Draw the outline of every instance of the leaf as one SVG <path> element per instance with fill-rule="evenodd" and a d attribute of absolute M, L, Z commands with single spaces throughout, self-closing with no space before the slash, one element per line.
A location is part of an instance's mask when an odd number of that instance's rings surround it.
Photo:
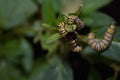
<path fill-rule="evenodd" d="M 31 45 L 24 39 L 16 40 L 18 39 L 13 39 L 11 40 L 6 42 L 0 46 L 1 51 L 1 55 L 3 55 L 9 60 L 13 62 L 15 62 L 19 61 L 20 57 L 21 55 L 22 57 L 22 64 L 26 71 L 27 72 L 29 72 L 31 70 L 33 61 L 33 51 Z"/>
<path fill-rule="evenodd" d="M 60 15 L 57 19 L 56 21 L 56 25 L 60 25 L 58 24 L 65 21 L 64 15 Z"/>
<path fill-rule="evenodd" d="M 56 12 L 60 12 L 62 4 L 61 0 L 50 0 L 52 5 L 54 9 Z M 42 5 L 44 5 L 44 0 L 35 0 Z M 48 0 L 48 1 L 49 1 L 49 0 Z"/>
<path fill-rule="evenodd" d="M 107 78 L 107 80 L 116 80 L 116 78 L 114 76 L 112 77 Z"/>
<path fill-rule="evenodd" d="M 15 59 L 22 54 L 22 48 L 20 46 L 19 40 L 15 39 L 11 39 L 13 40 L 5 41 L 3 44 L 2 42 L 0 46 L 1 52 L 1 54 L 5 56 L 6 57 L 8 58 L 6 59 L 13 60 Z"/>
<path fill-rule="evenodd" d="M 29 44 L 27 40 L 23 39 L 20 40 L 22 51 L 23 49 L 23 55 L 22 64 L 24 68 L 26 71 L 26 72 L 30 72 L 32 67 L 33 61 L 33 50 L 30 44 Z"/>
<path fill-rule="evenodd" d="M 83 15 L 88 15 L 99 9 L 104 6 L 110 3 L 112 0 L 100 0 L 102 1 L 96 0 L 85 0 L 85 4 L 83 4 L 83 7 L 81 13 Z"/>
<path fill-rule="evenodd" d="M 92 55 L 96 53 L 95 51 L 88 46 L 86 47 L 82 50 L 81 54 L 86 55 Z"/>
<path fill-rule="evenodd" d="M 115 34 L 113 38 L 113 41 L 117 41 L 120 42 L 120 36 L 119 38 L 120 32 L 120 26 L 116 26 L 115 33 L 113 34 Z"/>
<path fill-rule="evenodd" d="M 36 0 L 37 2 L 38 3 L 43 4 L 43 0 Z"/>
<path fill-rule="evenodd" d="M 22 75 L 20 71 L 21 70 L 19 70 L 14 66 L 12 66 L 14 65 L 9 63 L 9 62 L 2 60 L 0 63 L 0 80 L 21 80 Z"/>
<path fill-rule="evenodd" d="M 95 12 L 86 17 L 83 17 L 83 21 L 85 25 L 93 28 L 96 27 L 103 27 L 107 26 L 111 24 L 115 24 L 115 20 L 109 16 L 103 13 L 99 12 Z"/>
<path fill-rule="evenodd" d="M 120 43 L 119 42 L 115 42 L 113 41 L 110 46 L 107 50 L 101 53 L 98 53 L 94 51 L 94 50 L 89 47 L 86 47 L 81 53 L 84 55 L 89 55 L 96 54 L 94 53 L 100 54 L 107 58 L 117 61 L 120 61 L 120 57 L 119 59 L 120 55 Z"/>
<path fill-rule="evenodd" d="M 56 12 L 60 12 L 60 11 L 62 7 L 62 0 L 51 0 L 53 7 Z"/>
<path fill-rule="evenodd" d="M 17 26 L 21 24 L 26 21 L 27 18 L 31 16 L 30 15 L 34 13 L 36 9 L 36 7 L 34 3 L 33 4 L 32 0 L 0 0 L 0 27 L 1 25 L 3 29 L 9 29 Z"/>
<path fill-rule="evenodd" d="M 112 42 L 112 44 L 109 48 L 109 49 L 102 53 L 102 55 L 111 59 L 118 61 L 120 61 L 120 43 L 118 42 Z"/>
<path fill-rule="evenodd" d="M 51 43 L 56 41 L 60 38 L 60 34 L 58 33 L 53 34 L 52 36 L 48 37 L 47 41 L 46 39 L 47 43 Z"/>
<path fill-rule="evenodd" d="M 50 25 L 56 24 L 55 23 L 55 11 L 53 7 L 52 2 L 49 0 L 45 0 L 43 1 L 42 10 L 42 17 L 44 22 Z"/>
<path fill-rule="evenodd" d="M 81 7 L 82 1 L 83 0 L 62 0 L 63 5 L 62 10 L 61 9 L 62 14 L 67 15 L 71 13 L 75 13 L 78 9 L 79 10 L 80 5 Z"/>
<path fill-rule="evenodd" d="M 49 42 L 49 37 L 51 36 L 50 32 L 49 34 L 41 35 L 40 39 L 43 50 L 44 49 L 48 50 L 49 53 L 51 53 L 57 49 L 57 44 L 58 46 L 57 41 L 50 43 Z M 54 36 L 53 35 L 53 37 L 54 37 Z"/>
<path fill-rule="evenodd" d="M 95 68 L 92 67 L 89 73 L 88 80 L 101 80 L 100 73 L 99 75 Z"/>
<path fill-rule="evenodd" d="M 49 63 L 47 61 L 45 64 L 37 65 L 33 72 L 32 73 L 29 79 L 30 80 L 73 80 L 73 76 L 71 68 L 66 64 L 61 61 L 58 57 L 55 57 L 51 59 L 50 58 Z"/>
<path fill-rule="evenodd" d="M 104 27 L 95 31 L 94 32 L 97 38 L 98 38 L 102 39 L 106 31 L 109 26 L 108 27 Z M 118 42 L 116 41 L 120 42 L 120 36 L 119 38 L 120 32 L 120 27 L 118 26 L 116 26 L 114 35 L 113 36 L 113 41 L 115 41 Z"/>

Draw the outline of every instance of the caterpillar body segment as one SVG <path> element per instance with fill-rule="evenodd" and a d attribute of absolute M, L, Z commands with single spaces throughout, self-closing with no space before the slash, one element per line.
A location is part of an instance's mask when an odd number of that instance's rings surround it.
<path fill-rule="evenodd" d="M 66 23 L 62 22 L 57 26 L 59 26 L 58 31 L 63 38 L 67 41 L 70 46 L 71 50 L 74 52 L 79 52 L 83 49 L 82 48 L 81 46 L 78 46 L 78 40 L 74 32 L 67 32 L 66 27 L 65 29 L 65 24 Z"/>
<path fill-rule="evenodd" d="M 88 45 L 93 49 L 98 52 L 99 52 L 103 51 L 109 47 L 112 41 L 113 36 L 115 27 L 114 25 L 111 25 L 107 30 L 105 33 L 104 38 L 102 40 L 98 40 L 95 38 L 95 34 L 93 33 L 89 33 L 87 43 L 88 41 Z"/>
<path fill-rule="evenodd" d="M 64 24 L 66 23 L 62 22 L 57 26 L 59 26 L 58 31 L 62 37 L 65 37 L 67 34 L 68 33 L 64 26 L 66 25 Z"/>
<path fill-rule="evenodd" d="M 76 26 L 76 31 L 79 32 L 84 26 L 83 22 L 76 16 L 72 15 L 70 15 L 69 17 L 68 15 L 67 22 L 69 25 L 75 24 L 77 27 Z"/>

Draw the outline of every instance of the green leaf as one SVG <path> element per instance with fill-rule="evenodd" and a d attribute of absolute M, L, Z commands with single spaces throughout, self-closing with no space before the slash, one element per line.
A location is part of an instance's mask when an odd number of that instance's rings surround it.
<path fill-rule="evenodd" d="M 61 9 L 62 14 L 67 15 L 71 13 L 75 13 L 78 9 L 79 10 L 80 5 L 81 7 L 82 1 L 83 0 L 62 0 L 63 5 L 62 10 Z"/>
<path fill-rule="evenodd" d="M 56 33 L 51 36 L 49 38 L 48 36 L 47 43 L 51 43 L 56 41 L 61 37 L 59 33 Z"/>
<path fill-rule="evenodd" d="M 0 80 L 21 80 L 22 75 L 20 71 L 21 70 L 19 70 L 14 66 L 12 66 L 14 65 L 9 63 L 9 62 L 2 60 L 0 63 Z"/>
<path fill-rule="evenodd" d="M 26 72 L 30 72 L 32 67 L 33 61 L 33 50 L 31 46 L 28 42 L 27 40 L 23 39 L 20 40 L 21 47 L 23 51 L 23 53 L 22 64 L 24 68 L 26 71 Z"/>
<path fill-rule="evenodd" d="M 66 64 L 61 61 L 58 57 L 55 57 L 51 59 L 50 58 L 49 63 L 47 61 L 45 64 L 41 64 L 37 65 L 35 69 L 34 68 L 34 72 L 32 72 L 32 73 L 29 80 L 73 80 L 73 76 L 71 68 L 70 69 L 69 65 Z"/>
<path fill-rule="evenodd" d="M 50 25 L 56 24 L 55 23 L 55 11 L 53 7 L 52 2 L 49 0 L 45 0 L 43 1 L 42 10 L 42 17 L 44 22 Z"/>
<path fill-rule="evenodd" d="M 116 78 L 114 77 L 110 77 L 106 80 L 116 80 Z"/>
<path fill-rule="evenodd" d="M 95 70 L 96 69 L 92 67 L 89 73 L 88 80 L 102 80 L 100 76 L 100 74 L 97 74 L 99 73 Z"/>
<path fill-rule="evenodd" d="M 33 4 L 32 0 L 0 0 L 0 26 L 4 28 L 5 29 L 9 29 L 19 25 L 26 21 L 27 18 L 31 16 L 30 15 L 34 13 L 36 9 L 36 7 L 34 3 Z"/>
<path fill-rule="evenodd" d="M 113 41 L 117 41 L 120 42 L 120 36 L 119 38 L 120 34 L 120 26 L 116 26 L 115 33 L 113 34 L 115 34 L 113 38 Z"/>
<path fill-rule="evenodd" d="M 56 21 L 56 25 L 60 25 L 58 24 L 65 21 L 65 19 L 64 15 L 60 15 L 57 19 Z"/>
<path fill-rule="evenodd" d="M 50 0 L 52 5 L 53 7 L 56 12 L 60 12 L 62 5 L 62 1 L 60 0 Z M 44 5 L 44 0 L 35 0 L 42 5 Z M 49 0 L 48 0 L 48 1 L 49 1 Z"/>
<path fill-rule="evenodd" d="M 111 2 L 113 0 L 100 0 L 102 1 L 98 0 L 85 0 L 85 4 L 83 4 L 83 7 L 81 13 L 83 15 L 88 15 L 99 9 L 104 6 Z"/>
<path fill-rule="evenodd" d="M 109 49 L 102 53 L 102 55 L 111 59 L 118 61 L 120 61 L 120 43 L 118 42 L 112 42 L 112 44 L 109 48 Z"/>
<path fill-rule="evenodd" d="M 53 7 L 56 12 L 60 12 L 60 11 L 62 7 L 62 0 L 51 0 Z"/>
<path fill-rule="evenodd" d="M 44 49 L 48 50 L 49 53 L 51 53 L 57 49 L 57 44 L 58 46 L 57 41 L 50 43 L 49 42 L 49 37 L 53 34 L 44 34 L 46 35 L 41 35 L 40 38 L 41 44 L 43 49 Z M 54 36 L 53 35 L 53 37 L 54 37 Z"/>
<path fill-rule="evenodd" d="M 108 27 L 104 27 L 98 30 L 94 31 L 95 35 L 97 36 L 95 37 L 102 39 L 106 31 L 109 26 Z M 120 36 L 119 38 L 120 32 L 120 27 L 118 26 L 116 26 L 115 32 L 113 36 L 113 41 L 119 42 L 120 40 Z"/>
<path fill-rule="evenodd" d="M 89 47 L 86 47 L 81 53 L 84 55 L 89 55 L 96 54 L 94 53 L 100 54 L 107 58 L 117 61 L 120 61 L 120 43 L 118 42 L 112 42 L 109 48 L 105 51 L 101 53 L 98 53 L 94 51 L 94 50 Z"/>
<path fill-rule="evenodd" d="M 82 50 L 81 54 L 86 56 L 87 55 L 92 55 L 96 53 L 95 51 L 88 46 L 86 47 Z"/>
<path fill-rule="evenodd" d="M 109 26 L 108 27 L 104 27 L 95 31 L 94 31 L 96 38 L 98 38 L 102 39 L 103 38 L 106 31 Z"/>
<path fill-rule="evenodd" d="M 43 4 L 43 0 L 36 0 L 37 2 L 38 3 Z"/>
<path fill-rule="evenodd" d="M 31 45 L 24 39 L 16 40 L 18 39 L 13 39 L 9 41 L 8 41 L 3 44 L 0 45 L 0 47 L 1 53 L 0 51 L 1 54 L 0 55 L 3 55 L 4 56 L 9 60 L 13 62 L 17 62 L 17 61 L 21 60 L 20 57 L 21 55 L 22 57 L 22 63 L 21 63 L 26 71 L 27 72 L 29 72 L 31 70 L 33 61 L 33 51 Z"/>
<path fill-rule="evenodd" d="M 86 26 L 89 26 L 94 28 L 95 27 L 103 27 L 107 26 L 111 24 L 115 24 L 115 20 L 109 16 L 103 13 L 99 12 L 95 12 L 86 17 L 83 17 L 83 21 Z"/>
<path fill-rule="evenodd" d="M 3 43 L 2 42 L 0 46 L 1 52 L 1 54 L 8 58 L 10 60 L 14 60 L 14 59 L 22 54 L 22 48 L 20 46 L 19 40 L 15 39 L 14 39 L 7 41 Z"/>

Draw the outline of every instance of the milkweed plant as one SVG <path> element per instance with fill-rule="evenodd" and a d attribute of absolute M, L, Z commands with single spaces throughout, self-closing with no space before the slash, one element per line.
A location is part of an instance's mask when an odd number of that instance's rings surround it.
<path fill-rule="evenodd" d="M 102 80 L 99 73 L 95 68 L 94 64 L 98 63 L 102 63 L 114 70 L 114 74 L 106 78 L 106 80 L 116 80 L 117 75 L 120 71 L 120 42 L 119 44 L 120 39 L 119 34 L 120 36 L 120 27 L 115 25 L 117 24 L 114 19 L 108 15 L 100 11 L 102 7 L 112 2 L 112 0 L 55 0 L 0 0 L 0 80 L 74 80 L 73 71 L 70 64 L 70 60 L 69 55 L 75 55 L 79 56 L 88 62 L 90 66 L 90 69 L 88 75 L 87 80 Z M 77 20 L 72 20 L 76 22 L 75 23 L 68 19 L 71 15 L 77 17 Z M 84 25 L 81 25 L 81 21 L 82 23 Z"/>

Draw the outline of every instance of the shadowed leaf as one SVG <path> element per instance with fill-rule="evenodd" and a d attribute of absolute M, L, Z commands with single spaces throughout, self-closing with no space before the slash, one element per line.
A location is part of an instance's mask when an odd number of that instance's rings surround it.
<path fill-rule="evenodd" d="M 25 22 L 27 18 L 31 16 L 31 14 L 33 14 L 35 12 L 36 8 L 35 4 L 31 1 L 33 0 L 0 0 L 0 26 L 1 26 L 5 29 L 9 29 L 21 24 Z"/>

